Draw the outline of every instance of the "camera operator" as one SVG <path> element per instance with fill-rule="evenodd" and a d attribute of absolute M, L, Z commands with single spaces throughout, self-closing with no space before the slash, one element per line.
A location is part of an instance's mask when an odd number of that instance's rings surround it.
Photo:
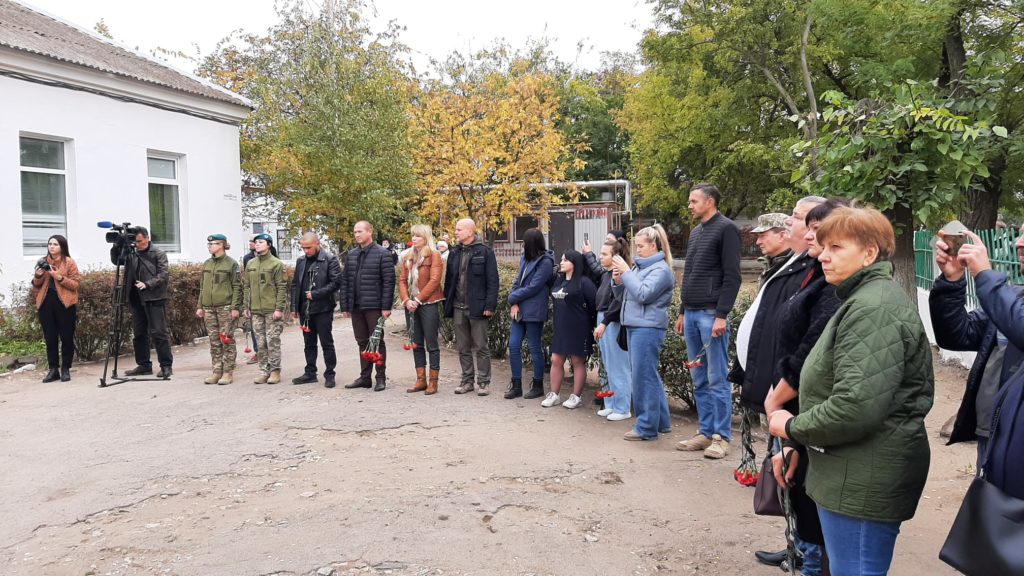
<path fill-rule="evenodd" d="M 150 351 L 150 339 L 155 344 L 160 370 L 157 376 L 166 380 L 171 376 L 173 359 L 166 322 L 165 308 L 169 279 L 168 259 L 165 252 L 152 245 L 147 228 L 139 227 L 128 228 L 126 232 L 134 231 L 135 253 L 129 252 L 126 261 L 121 262 L 125 267 L 125 280 L 129 287 L 129 301 L 132 311 L 133 346 L 137 367 L 124 373 L 129 376 L 152 375 L 152 366 Z M 123 240 L 111 246 L 111 258 L 115 265 L 123 249 Z"/>
<path fill-rule="evenodd" d="M 60 379 L 64 383 L 70 380 L 70 368 L 74 354 L 74 336 L 77 320 L 77 304 L 79 296 L 80 273 L 74 260 L 70 258 L 67 241 L 63 235 L 53 235 L 47 241 L 47 256 L 39 260 L 35 269 L 30 298 L 34 298 L 43 332 L 46 346 L 49 371 L 42 381 L 46 383 Z"/>

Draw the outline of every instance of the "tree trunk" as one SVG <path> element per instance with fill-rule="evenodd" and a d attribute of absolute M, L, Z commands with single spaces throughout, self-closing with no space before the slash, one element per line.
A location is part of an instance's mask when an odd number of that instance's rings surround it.
<path fill-rule="evenodd" d="M 896 245 L 895 253 L 892 259 L 894 270 L 894 280 L 901 285 L 906 293 L 916 302 L 915 262 L 914 245 L 914 216 L 911 208 L 898 204 L 886 213 L 896 231 L 895 241 Z"/>
<path fill-rule="evenodd" d="M 967 194 L 967 212 L 962 218 L 964 225 L 973 230 L 994 228 L 998 217 L 998 208 L 1002 190 L 1002 182 L 1004 173 L 1007 167 L 1007 159 L 1005 149 L 988 165 L 990 176 L 983 181 L 981 190 L 970 190 Z"/>

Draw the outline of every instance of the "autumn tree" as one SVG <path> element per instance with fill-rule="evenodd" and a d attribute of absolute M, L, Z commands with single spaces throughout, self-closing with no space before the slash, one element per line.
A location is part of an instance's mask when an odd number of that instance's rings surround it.
<path fill-rule="evenodd" d="M 443 65 L 440 78 L 425 84 L 417 95 L 411 114 L 412 156 L 417 188 L 421 193 L 417 208 L 422 217 L 444 229 L 451 228 L 459 217 L 472 216 L 483 230 L 491 233 L 504 229 L 518 216 L 532 214 L 544 219 L 551 205 L 575 198 L 576 190 L 547 187 L 542 184 L 562 182 L 569 167 L 583 167 L 565 137 L 557 128 L 559 102 L 555 83 L 550 75 L 537 70 L 527 58 L 507 59 L 507 53 L 476 54 L 472 60 L 455 55 Z"/>
<path fill-rule="evenodd" d="M 394 232 L 405 221 L 412 180 L 406 112 L 412 87 L 395 26 L 374 34 L 362 17 L 363 3 L 359 0 L 325 0 L 319 12 L 308 12 L 303 1 L 291 0 L 278 7 L 280 21 L 265 34 L 238 34 L 222 42 L 200 65 L 199 74 L 251 99 L 257 107 L 241 129 L 242 168 L 248 193 L 270 199 L 284 207 L 277 219 L 290 227 L 322 231 L 337 239 L 349 239 L 354 222 L 366 218 L 386 233 Z"/>

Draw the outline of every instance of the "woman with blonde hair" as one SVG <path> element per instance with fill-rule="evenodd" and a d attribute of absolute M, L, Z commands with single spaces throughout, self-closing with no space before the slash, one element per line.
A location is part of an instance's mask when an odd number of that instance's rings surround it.
<path fill-rule="evenodd" d="M 444 300 L 441 284 L 444 273 L 444 263 L 436 249 L 431 227 L 425 224 L 418 224 L 411 227 L 412 247 L 401 261 L 399 284 L 400 297 L 413 325 L 413 354 L 417 377 L 415 385 L 406 391 L 410 393 L 425 391 L 428 396 L 437 392 L 440 363 L 440 350 L 438 342 L 440 315 L 439 303 Z M 426 374 L 428 353 L 430 370 L 429 383 Z"/>
<path fill-rule="evenodd" d="M 671 421 L 663 382 L 658 371 L 661 351 L 669 324 L 669 313 L 674 287 L 671 252 L 665 231 L 660 225 L 656 224 L 638 231 L 634 238 L 634 269 L 620 256 L 613 257 L 613 281 L 625 287 L 621 317 L 622 328 L 626 330 L 633 388 L 633 403 L 637 418 L 634 426 L 623 438 L 632 441 L 657 439 L 659 433 L 671 433 Z"/>

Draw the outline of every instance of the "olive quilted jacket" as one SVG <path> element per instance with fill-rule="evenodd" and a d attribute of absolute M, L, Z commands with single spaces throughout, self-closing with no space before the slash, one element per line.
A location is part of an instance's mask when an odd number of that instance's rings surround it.
<path fill-rule="evenodd" d="M 892 279 L 892 263 L 879 261 L 858 272 L 837 287 L 836 294 L 842 303 L 809 355 L 801 371 L 800 412 L 789 424 L 790 437 L 809 447 L 809 468 L 806 482 L 807 492 L 819 506 L 837 513 L 861 519 L 895 523 L 913 517 L 927 477 L 930 455 L 924 420 L 933 403 L 934 390 L 931 349 L 915 304 Z"/>

